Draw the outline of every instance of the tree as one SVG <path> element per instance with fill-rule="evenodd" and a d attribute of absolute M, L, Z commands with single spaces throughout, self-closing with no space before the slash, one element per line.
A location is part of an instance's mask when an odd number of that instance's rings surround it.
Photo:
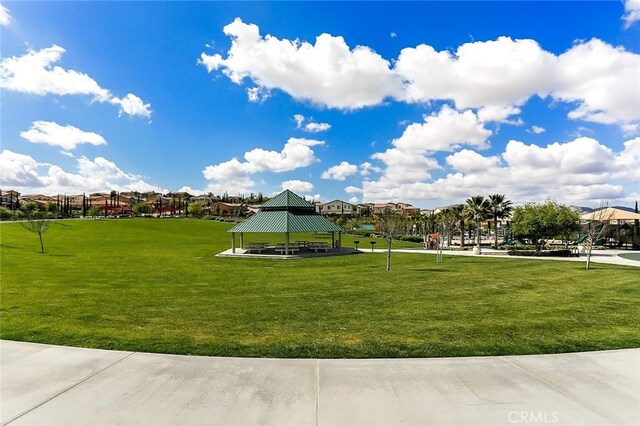
<path fill-rule="evenodd" d="M 636 240 L 639 236 L 640 238 L 640 220 L 636 219 L 634 221 L 634 236 Z M 635 213 L 638 214 L 639 212 L 638 207 L 638 203 L 636 200 L 635 205 Z"/>
<path fill-rule="evenodd" d="M 458 221 L 457 212 L 453 209 L 448 209 L 443 211 L 442 211 L 436 215 L 437 230 L 440 235 L 437 241 L 437 262 L 441 264 L 443 259 L 442 252 L 445 239 L 446 238 L 448 246 L 451 246 L 452 235 Z"/>
<path fill-rule="evenodd" d="M 49 213 L 56 214 L 57 214 L 58 210 L 58 208 L 57 204 L 50 201 L 48 201 L 45 206 L 45 211 Z"/>
<path fill-rule="evenodd" d="M 480 254 L 481 248 L 481 222 L 488 216 L 489 212 L 489 200 L 485 199 L 483 195 L 476 195 L 466 200 L 466 209 L 470 217 L 475 220 L 476 227 L 477 253 Z"/>
<path fill-rule="evenodd" d="M 204 205 L 200 202 L 196 202 L 189 204 L 188 209 L 189 214 L 196 217 L 200 217 L 203 215 L 204 211 Z"/>
<path fill-rule="evenodd" d="M 592 249 L 597 241 L 604 237 L 609 230 L 610 226 L 608 214 L 608 203 L 602 201 L 599 208 L 595 210 L 589 215 L 587 231 L 587 252 L 586 269 L 589 270 L 590 268 Z"/>
<path fill-rule="evenodd" d="M 24 202 L 23 208 L 26 214 L 36 211 L 37 210 L 38 210 L 38 204 L 32 201 L 30 201 L 25 203 Z"/>
<path fill-rule="evenodd" d="M 137 215 L 147 214 L 151 213 L 151 207 L 148 203 L 144 202 L 137 202 L 139 203 L 134 203 L 132 207 L 132 211 Z"/>
<path fill-rule="evenodd" d="M 548 201 L 543 204 L 529 203 L 514 209 L 512 219 L 512 230 L 515 236 L 523 237 L 530 239 L 535 246 L 538 253 L 544 243 L 543 238 L 552 238 L 559 235 L 565 236 L 579 229 L 579 222 L 580 218 L 576 212 L 570 208 L 552 201 Z"/>
<path fill-rule="evenodd" d="M 468 216 L 468 212 L 464 204 L 457 204 L 459 205 L 454 205 L 451 209 L 453 213 L 459 228 L 461 234 L 460 238 L 460 248 L 463 249 L 465 245 L 465 223 Z"/>
<path fill-rule="evenodd" d="M 93 206 L 88 210 L 87 215 L 94 218 L 100 215 L 101 213 L 100 209 L 96 206 Z"/>
<path fill-rule="evenodd" d="M 494 233 L 494 248 L 498 250 L 498 230 L 497 225 L 498 219 L 503 219 L 510 216 L 513 209 L 511 201 L 506 199 L 504 194 L 493 194 L 489 196 L 489 214 L 493 217 Z"/>
<path fill-rule="evenodd" d="M 387 242 L 387 259 L 386 270 L 389 271 L 391 264 L 391 251 L 393 238 L 400 234 L 404 224 L 404 217 L 393 211 L 388 209 L 380 216 L 378 225 L 381 233 Z"/>
<path fill-rule="evenodd" d="M 22 222 L 22 226 L 27 230 L 38 235 L 40 242 L 41 249 L 41 253 L 44 253 L 43 234 L 48 230 L 49 224 L 49 220 L 42 212 L 37 211 L 28 213 L 26 216 L 26 222 Z"/>

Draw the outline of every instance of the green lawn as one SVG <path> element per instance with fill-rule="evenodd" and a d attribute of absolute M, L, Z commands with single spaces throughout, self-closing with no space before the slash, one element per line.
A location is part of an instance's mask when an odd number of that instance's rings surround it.
<path fill-rule="evenodd" d="M 229 225 L 210 221 L 142 219 L 138 220 L 82 220 L 57 222 L 45 236 L 46 254 L 40 255 L 37 237 L 14 223 L 0 224 L 1 242 L 0 334 L 5 339 L 112 349 L 207 355 L 285 357 L 407 357 L 523 354 L 640 347 L 640 269 L 597 264 L 588 272 L 581 263 L 570 262 L 446 256 L 443 264 L 437 264 L 433 255 L 394 253 L 391 272 L 384 271 L 385 257 L 382 253 L 290 260 L 217 258 L 213 255 L 230 247 Z M 345 237 L 345 245 L 350 246 L 352 240 Z M 248 241 L 264 240 L 262 235 Z"/>

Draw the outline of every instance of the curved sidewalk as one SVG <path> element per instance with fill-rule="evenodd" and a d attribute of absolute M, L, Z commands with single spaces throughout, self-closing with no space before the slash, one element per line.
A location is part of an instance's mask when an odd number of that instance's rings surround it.
<path fill-rule="evenodd" d="M 482 255 L 476 255 L 470 250 L 463 251 L 453 250 L 444 250 L 442 255 L 465 256 L 470 256 L 483 258 L 514 259 L 544 260 L 579 262 L 586 263 L 586 255 L 582 254 L 578 257 L 565 258 L 561 257 L 527 256 L 509 256 L 502 250 L 497 250 L 489 248 L 482 248 Z M 591 262 L 627 266 L 640 267 L 640 261 L 620 257 L 619 254 L 629 254 L 640 253 L 639 251 L 619 250 L 599 250 L 592 253 Z M 418 249 L 392 249 L 392 252 L 403 253 L 437 254 L 437 250 L 429 250 L 417 248 Z M 386 249 L 374 249 L 374 253 L 386 253 Z M 364 253 L 373 253 L 369 250 L 361 249 L 360 251 Z"/>
<path fill-rule="evenodd" d="M 423 424 L 436 425 L 463 424 L 474 425 L 551 424 L 564 425 L 637 425 L 640 417 L 640 349 L 549 355 L 454 358 L 358 360 L 268 359 L 201 357 L 85 349 L 0 340 L 1 360 L 1 391 L 0 408 L 2 424 L 65 424 L 167 424 L 368 425 Z"/>

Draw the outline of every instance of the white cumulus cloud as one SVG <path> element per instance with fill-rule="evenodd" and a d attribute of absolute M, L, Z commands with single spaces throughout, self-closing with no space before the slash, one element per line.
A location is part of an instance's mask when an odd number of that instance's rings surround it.
<path fill-rule="evenodd" d="M 448 156 L 446 160 L 447 163 L 457 170 L 465 173 L 482 171 L 489 169 L 498 165 L 500 160 L 499 157 L 495 156 L 486 157 L 474 151 L 466 149 L 460 151 Z"/>
<path fill-rule="evenodd" d="M 74 150 L 79 144 L 106 145 L 106 140 L 99 134 L 92 132 L 87 132 L 71 125 L 62 126 L 54 122 L 40 121 L 32 122 L 31 128 L 20 133 L 21 137 L 33 143 L 42 143 L 54 146 L 59 146 L 66 150 Z"/>
<path fill-rule="evenodd" d="M 383 170 L 377 166 L 373 166 L 370 162 L 363 162 L 360 166 L 360 175 L 363 176 L 368 176 L 372 173 L 379 173 Z"/>
<path fill-rule="evenodd" d="M 393 148 L 380 153 L 372 154 L 372 159 L 380 160 L 386 165 L 380 179 L 389 182 L 402 183 L 420 181 L 431 177 L 430 171 L 442 168 L 436 160 L 420 153 Z"/>
<path fill-rule="evenodd" d="M 256 183 L 249 176 L 260 172 L 269 172 L 278 173 L 290 171 L 300 168 L 309 166 L 319 161 L 311 147 L 325 144 L 323 141 L 299 138 L 290 138 L 285 144 L 281 151 L 269 151 L 258 147 L 245 153 L 243 162 L 236 158 L 214 165 L 207 166 L 203 171 L 204 178 L 212 181 L 207 188 L 213 192 L 221 193 L 226 191 L 236 193 L 250 192 Z"/>
<path fill-rule="evenodd" d="M 625 0 L 624 4 L 625 14 L 622 18 L 625 23 L 625 28 L 628 28 L 636 22 L 640 20 L 640 0 Z"/>
<path fill-rule="evenodd" d="M 400 83 L 390 68 L 390 63 L 368 47 L 362 46 L 350 48 L 342 37 L 322 34 L 316 38 L 315 45 L 305 41 L 281 39 L 270 35 L 262 36 L 257 25 L 244 23 L 239 17 L 222 29 L 233 41 L 225 59 L 219 54 L 209 55 L 203 52 L 199 60 L 210 72 L 220 69 L 236 84 L 241 84 L 245 78 L 249 78 L 259 87 L 266 90 L 279 89 L 297 99 L 310 101 L 317 104 L 340 109 L 355 109 L 379 104 L 387 97 L 394 95 L 399 91 Z"/>
<path fill-rule="evenodd" d="M 1 4 L 0 5 L 0 26 L 7 26 L 11 23 L 11 19 L 10 14 L 8 9 Z"/>
<path fill-rule="evenodd" d="M 640 55 L 627 51 L 621 47 L 614 47 L 598 39 L 593 39 L 585 43 L 578 44 L 559 57 L 559 69 L 553 97 L 559 100 L 578 103 L 578 107 L 569 113 L 569 118 L 606 124 L 622 124 L 640 121 Z"/>
<path fill-rule="evenodd" d="M 116 105 L 120 105 L 120 117 L 123 113 L 131 116 L 139 116 L 149 118 L 151 117 L 151 106 L 149 103 L 145 104 L 143 100 L 137 96 L 129 92 L 125 97 L 121 98 L 113 97 L 109 102 Z"/>
<path fill-rule="evenodd" d="M 137 115 L 146 117 L 150 116 L 150 105 L 145 103 L 137 96 L 130 94 L 123 98 L 118 98 L 112 95 L 109 90 L 103 88 L 92 78 L 86 74 L 73 70 L 68 70 L 54 64 L 60 61 L 66 50 L 58 45 L 53 46 L 36 51 L 30 49 L 25 55 L 5 58 L 0 62 L 0 87 L 11 91 L 40 96 L 52 95 L 86 95 L 98 102 L 107 102 L 119 105 L 122 113 L 133 116 Z"/>
<path fill-rule="evenodd" d="M 471 150 L 463 150 L 450 155 L 445 161 L 457 170 L 435 180 L 428 176 L 421 179 L 405 179 L 401 176 L 385 172 L 379 180 L 363 180 L 361 188 L 349 187 L 349 193 L 362 193 L 363 199 L 370 202 L 393 200 L 401 201 L 440 200 L 445 199 L 462 201 L 473 194 L 486 194 L 489 188 L 491 193 L 503 193 L 516 202 L 535 200 L 542 201 L 550 197 L 562 202 L 590 205 L 601 199 L 614 200 L 628 200 L 631 193 L 637 192 L 640 173 L 640 137 L 624 142 L 624 149 L 618 153 L 593 138 L 582 137 L 566 142 L 558 142 L 543 146 L 534 145 L 514 140 L 509 141 L 501 156 L 484 156 Z"/>
<path fill-rule="evenodd" d="M 555 55 L 545 52 L 535 40 L 514 40 L 508 37 L 500 37 L 496 40 L 492 41 L 466 43 L 458 47 L 455 54 L 445 51 L 437 51 L 429 45 L 422 44 L 414 48 L 406 48 L 401 51 L 395 66 L 395 72 L 406 81 L 403 98 L 410 102 L 423 102 L 436 99 L 453 100 L 458 109 L 520 105 L 534 94 L 544 96 L 553 88 L 553 82 L 548 78 L 555 70 Z"/>
<path fill-rule="evenodd" d="M 307 132 L 316 133 L 326 131 L 330 129 L 331 125 L 328 123 L 319 123 L 315 122 L 313 118 L 307 118 L 300 114 L 296 114 L 292 117 L 296 123 L 296 128 L 301 129 Z"/>
<path fill-rule="evenodd" d="M 299 193 L 308 193 L 314 189 L 314 185 L 309 182 L 298 180 L 290 180 L 286 181 L 282 181 L 281 186 L 282 190 L 288 189 L 294 192 Z"/>
<path fill-rule="evenodd" d="M 488 148 L 489 146 L 487 138 L 493 133 L 486 129 L 476 114 L 469 110 L 462 112 L 457 111 L 445 105 L 440 111 L 429 116 L 424 116 L 424 123 L 416 123 L 410 124 L 399 138 L 392 141 L 395 147 L 402 150 L 422 152 L 427 151 L 452 151 L 463 145 L 475 146 L 480 149 Z"/>
<path fill-rule="evenodd" d="M 640 55 L 597 39 L 578 42 L 559 55 L 546 51 L 536 40 L 499 37 L 495 40 L 469 42 L 458 46 L 454 52 L 437 50 L 427 44 L 402 49 L 397 59 L 385 59 L 368 46 L 349 47 L 342 37 L 325 34 L 318 36 L 315 43 L 261 35 L 258 26 L 237 20 L 224 27 L 224 32 L 233 40 L 226 56 L 202 53 L 199 61 L 211 72 L 220 70 L 238 85 L 248 78 L 259 90 L 279 89 L 300 100 L 308 100 L 317 105 L 348 110 L 380 105 L 390 99 L 402 102 L 427 104 L 433 101 L 451 101 L 458 110 L 474 109 L 481 122 L 497 122 L 515 125 L 525 124 L 517 116 L 525 103 L 534 96 L 578 105 L 568 116 L 572 119 L 617 125 L 626 129 L 637 128 L 640 122 Z M 629 25 L 640 17 L 639 0 L 627 0 L 625 20 Z"/>
<path fill-rule="evenodd" d="M 0 180 L 2 184 L 13 188 L 25 193 L 35 192 L 49 194 L 65 193 L 70 194 L 86 192 L 98 192 L 114 190 L 121 191 L 148 191 L 167 192 L 166 189 L 148 183 L 141 176 L 123 171 L 114 163 L 102 157 L 97 157 L 92 160 L 85 157 L 76 158 L 77 172 L 69 172 L 57 165 L 38 162 L 30 156 L 21 154 L 8 150 L 3 150 L 0 154 Z"/>
<path fill-rule="evenodd" d="M 343 181 L 349 176 L 356 174 L 358 170 L 358 166 L 349 163 L 344 161 L 339 164 L 330 167 L 321 174 L 321 179 L 328 179 L 340 181 Z"/>

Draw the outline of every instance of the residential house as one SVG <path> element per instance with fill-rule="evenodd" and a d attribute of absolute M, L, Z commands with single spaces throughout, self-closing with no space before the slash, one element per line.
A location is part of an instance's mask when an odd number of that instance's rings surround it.
<path fill-rule="evenodd" d="M 8 209 L 13 210 L 17 209 L 19 206 L 20 197 L 20 193 L 14 190 L 0 190 L 0 206 L 4 207 Z"/>
<path fill-rule="evenodd" d="M 320 209 L 319 213 L 325 216 L 353 216 L 357 214 L 357 210 L 355 205 L 341 200 L 336 200 L 326 203 L 320 205 Z"/>
<path fill-rule="evenodd" d="M 397 207 L 396 204 L 392 203 L 379 203 L 373 205 L 373 214 L 376 215 L 382 215 L 389 211 L 396 211 Z"/>
<path fill-rule="evenodd" d="M 409 217 L 418 216 L 420 213 L 420 208 L 419 208 L 407 203 L 398 203 L 397 206 L 397 211 L 404 216 Z"/>
<path fill-rule="evenodd" d="M 212 204 L 211 210 L 211 214 L 219 216 L 241 216 L 248 208 L 247 204 L 237 203 L 217 202 Z"/>
<path fill-rule="evenodd" d="M 357 213 L 359 216 L 363 216 L 368 217 L 372 215 L 373 211 L 374 204 L 372 203 L 367 203 L 365 204 L 358 204 L 356 207 Z"/>
<path fill-rule="evenodd" d="M 20 203 L 22 204 L 30 202 L 33 202 L 37 204 L 39 209 L 44 209 L 49 202 L 55 202 L 56 200 L 55 198 L 42 194 L 28 194 L 20 196 Z"/>

